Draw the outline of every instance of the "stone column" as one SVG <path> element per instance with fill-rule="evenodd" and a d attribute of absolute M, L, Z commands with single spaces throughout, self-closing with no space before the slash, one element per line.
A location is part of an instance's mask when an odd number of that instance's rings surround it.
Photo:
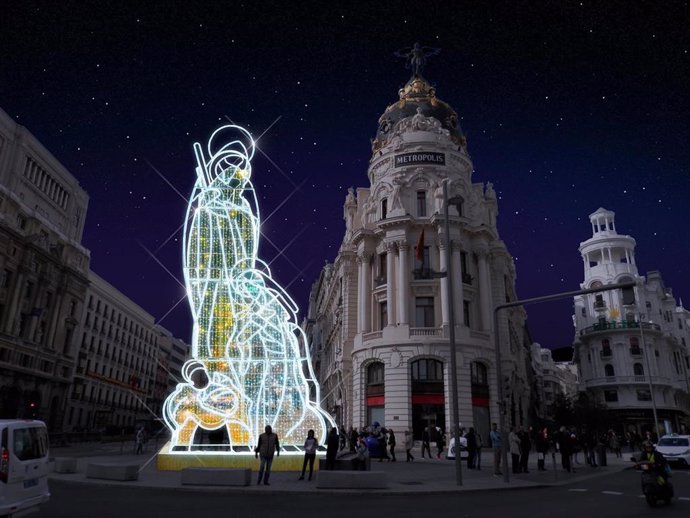
<path fill-rule="evenodd" d="M 491 283 L 487 264 L 488 260 L 488 249 L 481 248 L 476 251 L 478 258 L 479 288 L 481 321 L 482 330 L 489 331 L 491 328 L 492 315 L 491 300 Z"/>
<path fill-rule="evenodd" d="M 404 241 L 400 241 L 398 244 L 399 263 L 398 270 L 398 290 L 399 312 L 398 323 L 404 325 L 408 324 L 409 311 L 408 307 L 409 301 L 409 284 L 408 259 L 409 247 L 408 243 Z"/>
<path fill-rule="evenodd" d="M 448 279 L 446 275 L 440 279 L 442 326 L 445 328 L 449 323 L 448 300 Z M 439 255 L 440 263 L 439 270 L 442 272 L 447 272 L 448 266 L 447 264 L 445 251 L 446 247 L 445 238 L 439 237 Z"/>
<path fill-rule="evenodd" d="M 371 304 L 372 298 L 371 294 L 372 290 L 372 273 L 371 260 L 372 252 L 364 252 L 363 256 L 364 258 L 364 279 L 362 299 L 361 299 L 363 315 L 363 328 L 362 332 L 366 333 L 371 331 L 371 317 L 372 309 Z"/>
<path fill-rule="evenodd" d="M 452 247 L 452 261 L 454 285 L 454 297 L 455 319 L 456 325 L 464 325 L 463 311 L 464 303 L 463 275 L 467 273 L 462 271 L 461 262 L 461 247 L 459 242 L 454 241 L 451 243 Z"/>
<path fill-rule="evenodd" d="M 366 274 L 366 262 L 363 252 L 357 255 L 358 275 L 357 294 L 358 298 L 357 303 L 357 332 L 361 334 L 364 330 L 364 309 L 365 305 L 364 288 L 365 284 L 364 282 Z"/>
<path fill-rule="evenodd" d="M 395 298 L 395 271 L 394 267 L 395 263 L 395 253 L 396 249 L 394 243 L 386 243 L 386 248 L 387 252 L 386 257 L 386 288 L 387 310 L 387 317 L 388 325 L 393 327 L 396 323 Z"/>

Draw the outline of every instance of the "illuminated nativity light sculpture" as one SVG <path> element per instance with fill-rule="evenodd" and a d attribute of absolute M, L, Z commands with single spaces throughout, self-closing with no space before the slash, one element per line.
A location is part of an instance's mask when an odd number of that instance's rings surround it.
<path fill-rule="evenodd" d="M 227 125 L 216 130 L 209 139 L 206 154 L 199 143 L 194 144 L 197 178 L 188 209 L 184 232 L 184 276 L 193 318 L 192 357 L 182 368 L 183 380 L 164 403 L 164 420 L 172 432 L 170 452 L 202 454 L 208 448 L 194 444 L 196 430 L 227 430 L 229 442 L 220 453 L 250 452 L 267 424 L 279 435 L 281 446 L 302 446 L 309 429 L 314 429 L 321 445 L 325 443 L 327 430 L 335 424 L 330 416 L 319 407 L 319 388 L 314 378 L 305 334 L 297 324 L 297 306 L 281 287 L 272 280 L 268 265 L 257 258 L 260 219 L 257 200 L 251 181 L 251 161 L 255 148 L 251 135 L 242 127 Z M 301 453 L 295 448 L 285 448 L 284 452 Z"/>

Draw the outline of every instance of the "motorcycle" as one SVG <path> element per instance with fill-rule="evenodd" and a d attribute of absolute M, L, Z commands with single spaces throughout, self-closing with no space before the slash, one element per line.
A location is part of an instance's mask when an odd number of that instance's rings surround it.
<path fill-rule="evenodd" d="M 663 500 L 667 505 L 671 503 L 672 498 L 674 495 L 673 486 L 666 477 L 661 476 L 656 469 L 655 464 L 648 462 L 641 462 L 635 465 L 635 469 L 641 470 L 641 484 L 643 493 L 647 502 L 650 507 L 656 507 L 659 500 Z"/>

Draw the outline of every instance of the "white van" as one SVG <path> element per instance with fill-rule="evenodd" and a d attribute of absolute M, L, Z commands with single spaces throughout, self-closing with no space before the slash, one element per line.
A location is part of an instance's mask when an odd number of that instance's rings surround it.
<path fill-rule="evenodd" d="M 39 505 L 48 501 L 50 494 L 47 481 L 48 475 L 48 436 L 46 427 L 43 422 L 34 420 L 0 420 L 0 516 L 8 516 L 17 517 L 38 510 Z"/>

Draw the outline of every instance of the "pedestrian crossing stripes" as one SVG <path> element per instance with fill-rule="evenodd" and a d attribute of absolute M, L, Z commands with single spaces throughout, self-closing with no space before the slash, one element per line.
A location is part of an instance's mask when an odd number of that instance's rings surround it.
<path fill-rule="evenodd" d="M 623 494 L 622 492 L 612 491 L 602 491 L 602 494 L 614 495 L 618 496 Z"/>
<path fill-rule="evenodd" d="M 568 489 L 568 491 L 573 492 L 586 492 L 589 490 L 585 489 L 581 489 L 571 488 L 572 489 Z"/>

